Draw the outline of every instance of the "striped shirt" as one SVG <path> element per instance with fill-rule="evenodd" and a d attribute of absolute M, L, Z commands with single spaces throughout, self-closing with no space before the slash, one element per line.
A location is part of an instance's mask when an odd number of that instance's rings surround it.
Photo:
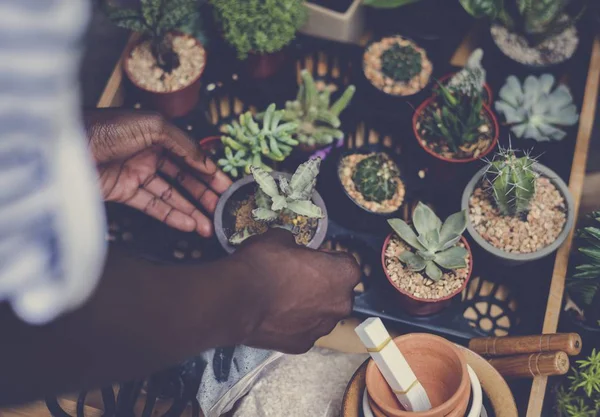
<path fill-rule="evenodd" d="M 80 114 L 79 89 L 77 83 L 80 58 L 80 41 L 89 16 L 89 0 L 0 0 L 0 302 L 8 302 L 19 317 L 32 324 L 43 324 L 80 305 L 92 292 L 101 273 L 105 253 L 104 214 L 94 166 L 88 151 Z"/>

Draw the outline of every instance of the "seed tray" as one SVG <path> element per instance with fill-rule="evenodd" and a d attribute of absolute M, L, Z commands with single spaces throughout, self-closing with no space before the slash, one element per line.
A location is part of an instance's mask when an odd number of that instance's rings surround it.
<path fill-rule="evenodd" d="M 301 36 L 291 50 L 293 75 L 258 83 L 246 82 L 231 56 L 210 54 L 203 85 L 201 102 L 191 114 L 174 122 L 196 139 L 218 135 L 220 125 L 246 110 L 256 111 L 272 101 L 280 104 L 294 96 L 299 68 L 312 70 L 317 82 L 338 91 L 351 83 L 357 85 L 357 94 L 343 116 L 344 139 L 342 149 L 352 149 L 370 145 L 379 146 L 395 157 L 402 171 L 410 161 L 410 169 L 417 179 L 413 187 L 417 190 L 406 203 L 402 217 L 407 217 L 411 207 L 418 199 L 432 205 L 442 218 L 460 209 L 460 197 L 467 180 L 482 165 L 475 163 L 463 169 L 438 167 L 435 160 L 418 147 L 410 125 L 412 111 L 429 92 L 417 97 L 376 101 L 377 95 L 366 88 L 361 66 L 362 47 L 343 44 Z M 344 227 L 343 213 L 331 212 L 326 247 L 348 250 L 358 258 L 363 270 L 363 281 L 356 290 L 354 312 L 361 316 L 378 316 L 404 330 L 433 332 L 465 345 L 471 337 L 490 335 L 523 334 L 556 331 L 554 316 L 559 315 L 569 242 L 557 255 L 518 267 L 509 268 L 497 264 L 472 243 L 474 267 L 470 283 L 462 296 L 443 312 L 427 317 L 412 317 L 399 310 L 390 298 L 393 291 L 383 273 L 380 257 L 385 233 L 367 233 Z M 589 139 L 598 84 L 596 80 L 600 66 L 600 40 L 592 44 L 592 36 L 583 36 L 576 56 L 566 64 L 551 70 L 558 80 L 567 83 L 582 114 L 580 127 L 571 128 L 563 142 L 542 144 L 516 139 L 512 139 L 512 147 L 519 149 L 533 148 L 540 159 L 566 181 L 571 177 L 571 189 L 577 202 L 580 197 L 585 159 Z M 126 207 L 109 204 L 110 237 L 138 254 L 158 262 L 197 263 L 224 256 L 215 240 L 205 240 L 196 235 L 178 232 Z M 474 31 L 459 45 L 439 47 L 431 56 L 436 79 L 457 69 L 449 64 L 450 56 L 441 52 L 457 50 L 453 62 L 463 64 L 469 51 L 479 44 L 484 48 L 484 66 L 487 70 L 487 79 L 495 96 L 509 74 L 522 77 L 531 72 L 510 62 L 491 42 L 485 31 Z M 123 80 L 117 67 L 100 102 L 99 107 L 113 106 L 139 107 L 135 90 Z M 534 399 L 527 409 L 527 398 L 531 383 L 526 381 L 514 385 L 521 415 L 539 416 L 541 407 Z M 340 149 L 333 149 L 324 162 L 319 183 L 331 184 L 331 165 Z M 537 378 L 533 385 L 535 396 L 543 399 L 544 381 Z M 507 147 L 509 134 L 501 125 L 500 144 Z M 581 33 L 589 33 L 585 26 Z"/>

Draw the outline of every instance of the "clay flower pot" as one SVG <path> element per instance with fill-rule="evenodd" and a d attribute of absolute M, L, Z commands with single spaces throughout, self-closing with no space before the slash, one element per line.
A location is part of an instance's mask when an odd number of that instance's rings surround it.
<path fill-rule="evenodd" d="M 434 95 L 425 100 L 416 110 L 413 115 L 412 122 L 413 132 L 420 147 L 426 152 L 437 159 L 437 160 L 445 163 L 462 164 L 473 162 L 485 157 L 495 148 L 498 142 L 499 134 L 499 127 L 497 119 L 495 115 L 487 104 L 483 104 L 483 109 L 488 116 L 492 123 L 494 131 L 494 136 L 488 148 L 476 156 L 468 158 L 456 159 L 446 157 L 435 152 L 422 142 L 427 140 L 421 136 L 417 127 L 417 123 L 419 120 L 422 113 L 433 103 L 437 96 Z"/>
<path fill-rule="evenodd" d="M 253 79 L 263 80 L 271 77 L 277 73 L 285 64 L 287 60 L 287 55 L 284 49 L 276 52 L 267 54 L 249 53 L 247 58 L 245 61 L 246 70 L 249 77 Z"/>
<path fill-rule="evenodd" d="M 374 410 L 383 412 L 385 416 L 394 417 L 463 417 L 466 412 L 470 397 L 471 385 L 465 357 L 455 345 L 439 336 L 415 333 L 397 337 L 393 341 L 399 348 L 427 393 L 432 405 L 429 411 L 414 413 L 403 409 L 373 360 L 369 361 L 366 372 L 366 387 Z"/>
<path fill-rule="evenodd" d="M 487 82 L 483 86 L 483 87 L 486 93 L 486 98 L 485 103 L 487 106 L 491 106 L 493 102 L 493 94 L 491 89 Z M 438 79 L 439 83 L 445 85 L 448 80 L 454 75 L 457 73 L 449 73 Z"/>
<path fill-rule="evenodd" d="M 388 274 L 385 262 L 385 253 L 388 245 L 394 233 L 390 233 L 386 238 L 383 245 L 381 256 L 382 267 L 387 278 L 390 283 L 397 291 L 395 299 L 399 302 L 400 307 L 411 315 L 422 316 L 434 314 L 439 312 L 450 305 L 453 298 L 461 294 L 470 280 L 473 268 L 473 257 L 471 249 L 467 241 L 463 236 L 460 241 L 469 253 L 468 274 L 462 286 L 448 296 L 437 299 L 424 299 L 415 297 L 414 295 L 400 288 L 396 285 Z"/>
<path fill-rule="evenodd" d="M 235 201 L 242 201 L 253 193 L 257 185 L 252 175 L 248 175 L 243 178 L 233 183 L 221 196 L 216 206 L 214 217 L 214 225 L 215 233 L 219 242 L 225 251 L 230 254 L 236 251 L 236 247 L 229 243 L 229 238 L 233 232 L 234 228 L 235 218 L 230 210 L 231 204 Z M 315 191 L 312 197 L 312 202 L 321 208 L 324 217 L 319 220 L 314 236 L 306 246 L 312 249 L 318 249 L 322 244 L 325 239 L 327 230 L 328 220 L 327 210 L 324 202 L 319 193 Z M 289 180 L 293 175 L 275 171 L 270 174 L 275 177 L 283 176 Z"/>
<path fill-rule="evenodd" d="M 199 74 L 184 87 L 178 90 L 166 92 L 158 92 L 150 90 L 140 85 L 132 75 L 126 61 L 122 65 L 124 73 L 134 86 L 141 91 L 142 100 L 153 108 L 169 118 L 181 117 L 189 113 L 195 107 L 198 102 L 201 85 L 200 79 L 206 67 L 206 51 L 201 43 L 196 39 L 189 35 L 185 35 L 177 33 L 176 37 L 182 37 L 195 40 L 196 45 L 201 46 L 204 56 L 204 64 Z M 125 60 L 129 59 L 134 48 L 144 41 L 143 40 L 129 44 L 125 52 Z"/>

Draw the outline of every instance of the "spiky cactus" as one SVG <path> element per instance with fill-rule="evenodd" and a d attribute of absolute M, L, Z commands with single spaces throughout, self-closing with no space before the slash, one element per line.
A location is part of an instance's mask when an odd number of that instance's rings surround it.
<path fill-rule="evenodd" d="M 397 81 L 405 82 L 410 80 L 421 72 L 422 68 L 422 55 L 411 45 L 401 45 L 395 42 L 391 47 L 383 52 L 381 56 L 381 69 L 383 74 Z"/>
<path fill-rule="evenodd" d="M 298 127 L 297 123 L 291 122 L 280 124 L 284 111 L 275 109 L 275 104 L 271 104 L 268 108 L 259 124 L 254 119 L 250 112 L 240 115 L 238 121 L 234 120 L 231 124 L 224 126 L 225 133 L 221 138 L 225 148 L 225 158 L 219 159 L 218 164 L 233 177 L 237 177 L 242 168 L 248 175 L 252 166 L 260 167 L 268 172 L 272 169 L 263 163 L 263 157 L 275 161 L 282 161 L 290 154 L 294 146 L 298 145 L 298 141 L 291 137 Z"/>
<path fill-rule="evenodd" d="M 305 69 L 301 72 L 302 81 L 295 100 L 286 102 L 285 111 L 282 117 L 284 121 L 297 123 L 298 128 L 293 137 L 301 143 L 310 146 L 331 144 L 334 140 L 343 138 L 343 133 L 339 128 L 341 124 L 339 117 L 341 113 L 349 104 L 355 92 L 355 87 L 352 85 L 347 88 L 342 95 L 334 104 L 330 106 L 330 91 L 326 89 L 319 93 L 311 73 Z"/>
<path fill-rule="evenodd" d="M 359 162 L 356 166 L 353 174 L 352 179 L 357 189 L 366 201 L 374 201 L 380 203 L 393 197 L 397 189 L 397 183 L 394 179 L 400 175 L 397 167 L 385 153 L 375 153 Z"/>
<path fill-rule="evenodd" d="M 483 90 L 486 78 L 486 72 L 482 65 L 483 51 L 481 48 L 477 48 L 470 55 L 464 68 L 451 77 L 447 85 L 451 89 L 465 95 L 470 96 L 480 95 Z"/>
<path fill-rule="evenodd" d="M 497 207 L 502 215 L 512 216 L 516 216 L 529 210 L 530 203 L 535 193 L 536 186 L 536 182 L 538 175 L 533 168 L 536 161 L 527 154 L 521 157 L 516 156 L 514 150 L 510 148 L 501 148 L 489 163 L 486 176 L 491 186 Z"/>
<path fill-rule="evenodd" d="M 442 268 L 452 270 L 467 267 L 467 259 L 468 251 L 463 247 L 457 245 L 466 227 L 466 210 L 450 215 L 443 224 L 431 209 L 423 203 L 419 202 L 413 213 L 412 221 L 415 231 L 404 221 L 400 219 L 389 219 L 388 223 L 400 238 L 414 249 L 414 251 L 405 250 L 399 256 L 400 261 L 413 271 L 424 271 L 427 276 L 434 281 L 439 281 L 443 276 Z"/>

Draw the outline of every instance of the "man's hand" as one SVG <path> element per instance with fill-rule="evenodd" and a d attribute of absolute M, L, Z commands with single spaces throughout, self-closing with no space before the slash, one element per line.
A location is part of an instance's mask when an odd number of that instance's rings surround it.
<path fill-rule="evenodd" d="M 213 214 L 218 200 L 218 195 L 226 190 L 231 182 L 185 133 L 156 113 L 139 111 L 115 110 L 106 109 L 86 113 L 84 118 L 91 151 L 97 164 L 102 192 L 105 200 L 119 202 L 140 210 L 172 227 L 185 231 L 194 231 L 208 238 L 212 233 L 212 221 L 195 206 L 200 204 L 206 213 Z M 166 179 L 174 181 L 186 189 L 196 200 L 190 201 L 172 187 Z"/>
<path fill-rule="evenodd" d="M 309 249 L 296 244 L 291 233 L 281 229 L 273 229 L 262 235 L 248 239 L 232 257 L 232 261 L 239 262 L 246 274 L 243 281 L 238 285 L 249 285 L 260 294 L 258 300 L 249 300 L 248 305 L 257 305 L 263 309 L 256 326 L 242 343 L 252 346 L 273 349 L 289 353 L 301 353 L 309 350 L 317 339 L 329 333 L 340 320 L 350 315 L 352 309 L 353 289 L 360 281 L 360 269 L 354 258 L 348 253 L 328 253 Z"/>

